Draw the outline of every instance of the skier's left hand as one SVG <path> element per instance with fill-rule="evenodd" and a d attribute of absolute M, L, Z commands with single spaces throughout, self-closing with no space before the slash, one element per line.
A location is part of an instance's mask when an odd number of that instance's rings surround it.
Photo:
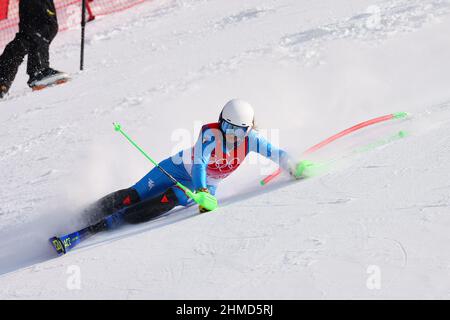
<path fill-rule="evenodd" d="M 312 166 L 313 164 L 312 162 L 305 160 L 303 161 L 301 161 L 296 164 L 292 165 L 290 165 L 289 174 L 295 179 L 300 179 L 304 177 L 304 173 L 307 168 Z"/>
<path fill-rule="evenodd" d="M 204 213 L 209 212 L 211 211 L 207 209 L 200 205 L 199 206 L 199 213 Z M 201 188 L 196 191 L 198 192 L 203 192 L 210 193 L 209 189 L 207 188 Z"/>

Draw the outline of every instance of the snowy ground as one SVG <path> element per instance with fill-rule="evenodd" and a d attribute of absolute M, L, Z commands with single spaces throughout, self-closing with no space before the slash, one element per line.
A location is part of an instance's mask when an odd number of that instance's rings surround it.
<path fill-rule="evenodd" d="M 0 299 L 35 298 L 157 298 L 251 298 L 276 299 L 287 298 L 450 298 L 450 61 L 450 1 L 446 0 L 208 0 L 157 0 L 89 24 L 87 46 L 87 71 L 78 74 L 78 29 L 60 34 L 52 47 L 53 66 L 75 74 L 71 83 L 34 94 L 28 91 L 23 67 L 9 97 L 0 103 Z M 190 145 L 197 134 L 199 124 L 216 120 L 222 104 L 232 97 L 242 97 L 256 105 L 259 127 L 267 130 L 294 156 L 333 133 L 366 119 L 402 110 L 412 113 L 408 120 L 386 125 L 352 138 L 329 150 L 329 158 L 343 151 L 339 147 L 371 142 L 405 129 L 408 137 L 340 161 L 326 174 L 296 183 L 281 179 L 263 191 L 257 184 L 267 166 L 248 163 L 224 183 L 218 195 L 224 207 L 214 213 L 198 216 L 192 208 L 154 222 L 97 237 L 65 257 L 55 259 L 46 241 L 49 236 L 71 231 L 81 226 L 79 209 L 109 191 L 129 186 L 149 170 L 149 164 L 113 131 L 111 123 L 118 120 L 156 159 L 162 159 L 182 147 Z M 81 280 L 79 290 L 73 281 L 78 274 Z"/>

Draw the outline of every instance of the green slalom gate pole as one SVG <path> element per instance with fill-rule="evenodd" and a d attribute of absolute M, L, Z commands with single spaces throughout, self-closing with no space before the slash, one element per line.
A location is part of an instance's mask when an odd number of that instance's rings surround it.
<path fill-rule="evenodd" d="M 396 133 L 386 138 L 378 140 L 356 149 L 352 151 L 349 155 L 342 157 L 335 158 L 322 162 L 313 162 L 306 160 L 301 161 L 296 168 L 296 176 L 313 177 L 322 174 L 328 170 L 334 163 L 353 155 L 371 151 L 377 148 L 398 140 L 403 139 L 409 136 L 408 132 L 404 130 L 401 130 Z"/>
<path fill-rule="evenodd" d="M 210 211 L 214 210 L 218 208 L 218 202 L 216 198 L 212 195 L 206 192 L 199 192 L 195 193 L 175 179 L 172 175 L 163 168 L 154 160 L 122 130 L 121 125 L 117 123 L 113 123 L 115 130 L 120 133 L 143 155 L 156 167 L 171 180 L 175 183 L 175 185 L 184 191 L 188 197 L 195 201 L 196 203 Z"/>
<path fill-rule="evenodd" d="M 316 151 L 328 145 L 334 141 L 348 135 L 349 134 L 372 125 L 387 121 L 394 119 L 398 119 L 397 120 L 406 118 L 410 115 L 406 112 L 398 112 L 396 113 L 390 114 L 376 118 L 360 123 L 349 128 L 336 134 L 317 144 L 306 150 L 302 155 L 307 155 Z M 274 179 L 279 176 L 282 172 L 281 168 L 278 168 L 277 170 L 260 181 L 261 186 L 264 186 Z M 296 168 L 297 173 L 307 168 L 301 166 Z M 310 167 L 310 164 L 307 165 Z"/>

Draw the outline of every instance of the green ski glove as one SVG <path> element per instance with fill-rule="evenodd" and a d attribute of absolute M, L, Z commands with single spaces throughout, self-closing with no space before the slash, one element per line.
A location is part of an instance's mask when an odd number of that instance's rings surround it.
<path fill-rule="evenodd" d="M 204 213 L 212 211 L 210 210 L 209 210 L 201 205 L 199 205 L 199 213 Z M 196 191 L 198 192 L 203 192 L 209 194 L 210 194 L 209 189 L 207 188 L 201 188 Z"/>
<path fill-rule="evenodd" d="M 288 173 L 295 179 L 300 179 L 305 177 L 305 170 L 306 170 L 314 165 L 312 162 L 305 160 L 298 162 L 293 168 L 292 166 Z"/>

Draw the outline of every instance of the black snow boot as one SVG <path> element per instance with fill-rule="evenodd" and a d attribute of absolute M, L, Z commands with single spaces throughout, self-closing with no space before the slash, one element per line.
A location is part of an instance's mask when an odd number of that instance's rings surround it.
<path fill-rule="evenodd" d="M 44 87 L 60 82 L 58 81 L 66 80 L 70 77 L 65 73 L 51 68 L 47 68 L 42 70 L 41 70 L 30 76 L 30 78 L 28 82 L 29 87 L 33 88 L 40 87 Z"/>

